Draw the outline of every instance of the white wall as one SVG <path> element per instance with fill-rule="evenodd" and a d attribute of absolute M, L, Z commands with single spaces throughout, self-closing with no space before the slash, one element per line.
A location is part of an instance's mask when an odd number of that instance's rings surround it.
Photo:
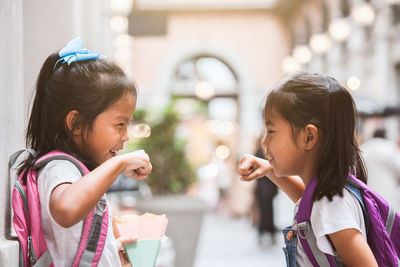
<path fill-rule="evenodd" d="M 64 47 L 67 42 L 77 36 L 81 36 L 83 41 L 84 46 L 90 50 L 101 53 L 107 56 L 112 56 L 112 42 L 109 18 L 108 3 L 110 2 L 106 0 L 76 0 L 70 1 L 54 0 L 23 1 L 23 29 L 24 75 L 24 87 L 26 91 L 26 105 L 30 104 L 29 98 L 31 97 L 40 68 L 44 61 L 51 53 L 55 52 Z"/>
<path fill-rule="evenodd" d="M 6 240 L 6 234 L 9 229 L 6 218 L 10 212 L 9 199 L 10 183 L 8 177 L 8 158 L 11 153 L 23 145 L 23 112 L 24 108 L 23 99 L 22 72 L 22 0 L 3 0 L 0 4 L 0 70 L 0 120 L 1 124 L 0 139 L 0 177 L 0 201 L 1 205 L 0 214 L 0 266 L 18 266 L 18 243 L 15 241 L 10 241 Z"/>
<path fill-rule="evenodd" d="M 89 49 L 108 56 L 112 54 L 111 47 L 111 33 L 109 26 L 108 0 L 80 0 L 67 1 L 57 0 L 41 0 L 33 1 L 11 0 L 1 0 L 0 5 L 0 105 L 0 121 L 1 125 L 0 138 L 0 195 L 0 266 L 18 266 L 18 242 L 5 239 L 9 231 L 10 197 L 10 191 L 11 187 L 8 175 L 8 158 L 15 151 L 25 146 L 24 133 L 28 116 L 28 103 L 34 87 L 36 78 L 42 64 L 47 56 L 63 47 L 67 41 L 77 36 L 82 36 L 85 46 Z"/>

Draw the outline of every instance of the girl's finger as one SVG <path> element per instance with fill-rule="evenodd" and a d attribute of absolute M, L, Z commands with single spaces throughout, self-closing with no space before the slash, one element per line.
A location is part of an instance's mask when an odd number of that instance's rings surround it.
<path fill-rule="evenodd" d="M 138 175 L 134 170 L 128 170 L 124 172 L 124 176 L 125 174 L 126 176 L 131 178 L 136 179 Z"/>
<path fill-rule="evenodd" d="M 144 179 L 148 177 L 147 173 L 146 175 L 139 175 L 134 179 L 140 180 Z"/>
<path fill-rule="evenodd" d="M 252 161 L 248 160 L 245 161 L 239 165 L 238 172 L 240 175 L 244 176 L 249 175 L 252 171 L 253 169 L 252 164 L 253 166 Z"/>
<path fill-rule="evenodd" d="M 240 178 L 241 181 L 248 181 L 246 182 L 254 180 L 263 176 L 263 173 L 261 171 L 257 170 L 253 172 L 248 175 L 242 175 Z"/>

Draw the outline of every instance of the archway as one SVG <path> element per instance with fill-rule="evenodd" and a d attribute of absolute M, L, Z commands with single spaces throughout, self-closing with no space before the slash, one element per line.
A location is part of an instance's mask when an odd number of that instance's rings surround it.
<path fill-rule="evenodd" d="M 198 177 L 197 187 L 191 192 L 202 198 L 210 204 L 214 206 L 229 187 L 236 167 L 237 157 L 239 107 L 238 94 L 238 77 L 232 68 L 223 60 L 213 55 L 207 54 L 197 54 L 197 55 L 185 58 L 174 67 L 170 89 L 170 93 L 175 101 L 176 108 L 181 114 L 182 120 L 177 132 L 186 140 L 186 151 L 190 161 L 197 171 Z"/>

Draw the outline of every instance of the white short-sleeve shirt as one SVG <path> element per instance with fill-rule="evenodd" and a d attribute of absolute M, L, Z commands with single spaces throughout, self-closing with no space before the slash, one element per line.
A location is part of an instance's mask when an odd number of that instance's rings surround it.
<path fill-rule="evenodd" d="M 317 242 L 317 247 L 323 252 L 335 256 L 339 255 L 332 246 L 327 237 L 327 235 L 346 229 L 355 229 L 362 233 L 363 237 L 367 239 L 364 217 L 361 206 L 356 197 L 345 188 L 343 191 L 343 198 L 338 195 L 333 197 L 332 201 L 329 201 L 327 197 L 325 197 L 313 203 L 313 205 L 310 219 L 314 234 L 315 234 Z M 301 267 L 306 266 L 312 266 L 299 240 L 297 247 L 296 265 Z M 298 206 L 300 202 L 300 199 L 296 204 L 295 209 L 295 213 L 297 213 Z"/>
<path fill-rule="evenodd" d="M 79 244 L 83 226 L 83 220 L 68 228 L 64 228 L 55 222 L 50 213 L 49 202 L 52 191 L 59 185 L 65 183 L 73 183 L 82 177 L 79 171 L 74 164 L 66 160 L 54 160 L 49 163 L 38 172 L 38 190 L 39 194 L 42 224 L 45 239 L 47 244 L 48 250 L 53 260 L 54 266 L 63 266 L 67 267 L 72 266 Z M 109 266 L 121 266 L 116 246 L 112 228 L 111 212 L 109 210 L 109 226 L 105 245 L 98 266 L 108 267 Z"/>

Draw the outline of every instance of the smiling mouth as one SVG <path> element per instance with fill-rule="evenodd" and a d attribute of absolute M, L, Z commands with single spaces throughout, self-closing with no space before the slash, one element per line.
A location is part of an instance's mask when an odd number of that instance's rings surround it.
<path fill-rule="evenodd" d="M 114 150 L 110 150 L 109 152 L 111 153 L 113 157 L 117 155 L 117 152 Z"/>

